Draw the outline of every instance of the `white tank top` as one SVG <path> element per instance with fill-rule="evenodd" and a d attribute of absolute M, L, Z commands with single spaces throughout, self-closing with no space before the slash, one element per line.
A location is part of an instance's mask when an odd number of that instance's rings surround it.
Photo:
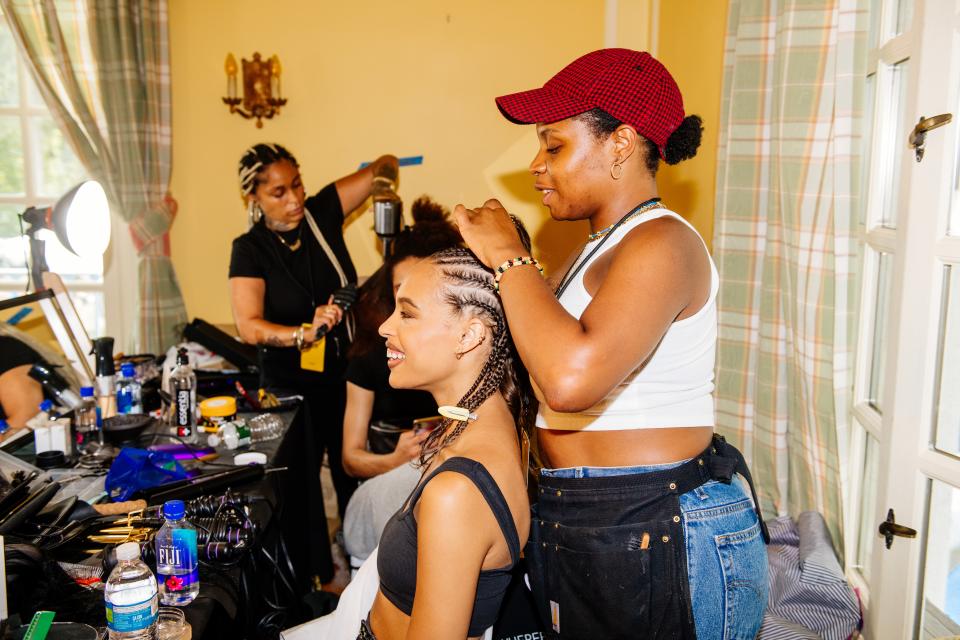
<path fill-rule="evenodd" d="M 692 316 L 673 322 L 650 358 L 630 374 L 600 402 L 585 411 L 574 413 L 557 413 L 547 406 L 539 389 L 533 385 L 541 404 L 536 422 L 537 427 L 561 430 L 593 431 L 714 426 L 714 371 L 717 328 L 716 298 L 719 286 L 719 276 L 710 255 L 711 282 L 709 298 L 701 309 Z M 560 298 L 560 303 L 570 314 L 579 319 L 592 299 L 584 286 L 583 279 L 589 265 L 620 242 L 627 233 L 640 224 L 665 216 L 680 220 L 696 233 L 696 229 L 676 213 L 665 209 L 654 209 L 622 224 L 605 243 L 604 247 L 574 277 Z M 592 249 L 588 243 L 585 253 Z"/>

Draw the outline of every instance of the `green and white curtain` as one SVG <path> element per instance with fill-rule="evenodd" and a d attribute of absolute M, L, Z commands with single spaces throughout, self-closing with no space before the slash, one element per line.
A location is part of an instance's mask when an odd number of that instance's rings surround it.
<path fill-rule="evenodd" d="M 841 466 L 845 458 L 853 382 L 854 316 L 856 309 L 861 123 L 867 20 L 865 0 L 730 0 L 719 143 L 714 251 L 721 277 L 716 402 L 718 431 L 742 449 L 751 464 L 766 517 L 816 510 L 824 515 L 838 550 L 842 550 Z"/>
<path fill-rule="evenodd" d="M 168 232 L 176 212 L 176 202 L 168 192 L 171 167 L 171 102 L 166 0 L 0 0 L 0 5 L 47 106 L 89 174 L 103 183 L 113 205 L 128 223 L 139 257 L 139 298 L 138 349 L 159 354 L 179 339 L 177 330 L 186 320 L 186 310 L 170 258 Z"/>

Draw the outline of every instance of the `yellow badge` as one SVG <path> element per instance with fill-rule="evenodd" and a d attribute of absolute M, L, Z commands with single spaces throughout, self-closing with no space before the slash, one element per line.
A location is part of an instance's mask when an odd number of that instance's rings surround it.
<path fill-rule="evenodd" d="M 300 365 L 302 369 L 318 372 L 324 372 L 325 335 L 305 349 L 301 351 Z M 312 325 L 304 324 L 304 330 L 309 330 Z"/>

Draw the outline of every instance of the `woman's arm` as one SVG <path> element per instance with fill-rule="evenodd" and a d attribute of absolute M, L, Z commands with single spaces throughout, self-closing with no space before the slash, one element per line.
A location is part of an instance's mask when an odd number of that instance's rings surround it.
<path fill-rule="evenodd" d="M 0 403 L 11 431 L 24 427 L 27 421 L 39 412 L 38 406 L 43 400 L 42 387 L 37 381 L 29 377 L 28 373 L 32 366 L 30 363 L 9 369 L 0 375 Z"/>
<path fill-rule="evenodd" d="M 701 284 L 706 256 L 700 241 L 684 224 L 672 219 L 657 219 L 629 233 L 613 250 L 604 279 L 579 320 L 567 313 L 536 269 L 527 266 L 510 268 L 501 279 L 500 292 L 513 338 L 521 358 L 554 411 L 571 412 L 586 410 L 607 396 L 626 376 L 649 358 L 673 321 L 684 311 Z M 488 265 L 495 267 L 524 252 L 518 241 L 510 245 L 513 224 L 498 203 L 491 201 L 477 212 L 457 207 L 457 223 L 469 247 Z"/>
<path fill-rule="evenodd" d="M 413 640 L 466 638 L 472 613 L 480 570 L 496 536 L 503 537 L 487 504 L 471 481 L 457 473 L 447 472 L 435 476 L 424 490 L 417 506 L 418 549 L 416 590 L 406 640 Z"/>
<path fill-rule="evenodd" d="M 337 180 L 335 184 L 344 214 L 348 214 L 356 209 L 371 195 L 374 176 L 380 175 L 390 178 L 395 184 L 397 180 L 399 167 L 397 157 L 385 154 L 366 167 Z"/>
<path fill-rule="evenodd" d="M 397 451 L 390 454 L 376 454 L 367 450 L 367 444 L 369 424 L 372 414 L 375 396 L 374 392 L 348 381 L 346 407 L 344 415 L 342 460 L 344 468 L 349 475 L 358 478 L 369 478 L 389 471 L 406 461 L 399 456 Z"/>
<path fill-rule="evenodd" d="M 245 277 L 230 277 L 231 300 L 234 319 L 241 339 L 248 344 L 282 347 L 294 346 L 296 342 L 295 335 L 299 327 L 282 325 L 266 321 L 263 317 L 266 282 L 261 278 Z M 334 327 L 342 318 L 342 310 L 336 305 L 329 304 L 317 306 L 311 329 L 303 331 L 303 344 L 312 344 L 317 330 L 320 326 Z"/>

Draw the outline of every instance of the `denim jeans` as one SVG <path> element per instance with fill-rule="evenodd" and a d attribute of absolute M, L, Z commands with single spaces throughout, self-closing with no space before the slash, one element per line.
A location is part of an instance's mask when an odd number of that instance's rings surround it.
<path fill-rule="evenodd" d="M 668 487 L 671 470 L 690 467 L 689 460 L 671 464 L 613 468 L 581 467 L 542 470 L 540 501 L 535 512 L 533 562 L 545 575 L 531 579 L 546 594 L 540 610 L 561 638 L 689 638 L 693 627 L 698 640 L 728 640 L 753 639 L 760 628 L 768 594 L 767 557 L 757 513 L 741 478 L 735 476 L 730 483 L 709 479 L 678 495 L 655 490 L 662 478 Z M 682 544 L 671 545 L 672 531 L 682 534 Z"/>

